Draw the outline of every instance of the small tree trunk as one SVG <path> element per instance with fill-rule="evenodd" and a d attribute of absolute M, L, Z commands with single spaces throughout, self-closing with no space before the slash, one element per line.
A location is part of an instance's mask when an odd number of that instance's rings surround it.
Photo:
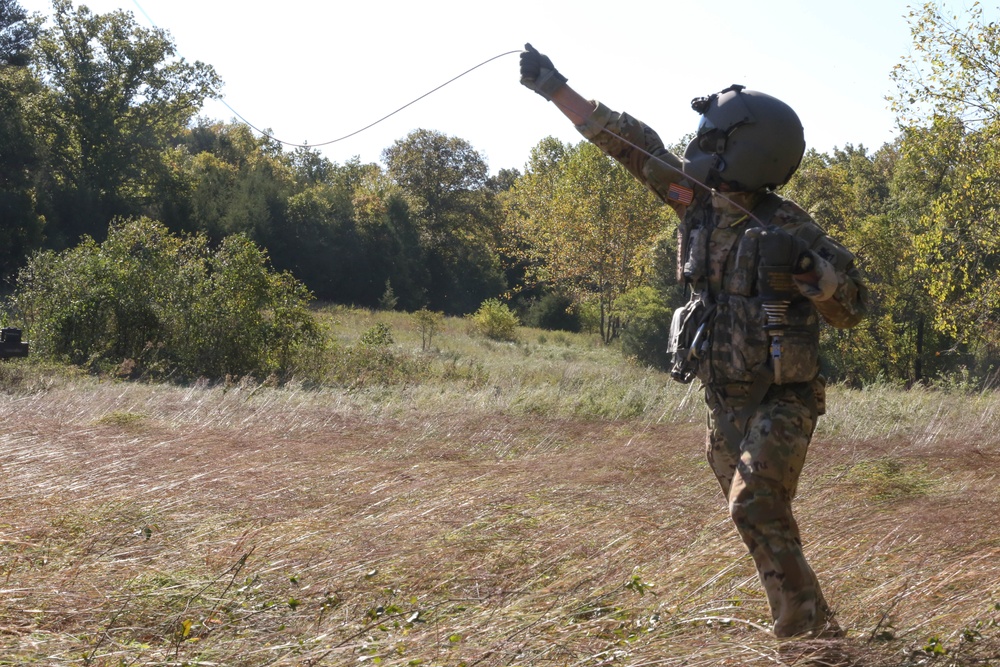
<path fill-rule="evenodd" d="M 914 366 L 914 379 L 915 383 L 919 383 L 923 381 L 922 359 L 924 343 L 924 317 L 920 316 L 917 321 L 916 344 Z"/>

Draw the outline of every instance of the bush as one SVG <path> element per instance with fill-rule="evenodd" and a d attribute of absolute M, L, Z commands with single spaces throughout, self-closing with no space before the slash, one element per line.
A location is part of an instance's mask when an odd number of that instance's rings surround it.
<path fill-rule="evenodd" d="M 360 344 L 366 347 L 373 348 L 387 348 L 395 343 L 390 327 L 384 323 L 379 322 L 364 332 L 360 338 Z"/>
<path fill-rule="evenodd" d="M 670 369 L 670 360 L 667 352 L 673 309 L 667 305 L 659 292 L 652 288 L 646 287 L 632 290 L 622 297 L 619 303 L 625 324 L 621 337 L 622 353 L 645 365 L 664 371 Z"/>
<path fill-rule="evenodd" d="M 577 333 L 581 331 L 582 325 L 579 310 L 572 298 L 561 294 L 547 294 L 530 306 L 527 312 L 525 319 L 528 326 L 549 330 L 559 330 Z"/>
<path fill-rule="evenodd" d="M 513 311 L 505 304 L 496 299 L 487 299 L 471 317 L 474 326 L 477 332 L 493 340 L 513 342 L 517 340 L 517 330 L 520 325 L 519 319 Z"/>
<path fill-rule="evenodd" d="M 168 376 L 222 378 L 226 376 L 289 376 L 295 372 L 297 362 L 319 344 L 321 336 L 307 305 L 311 294 L 288 273 L 277 274 L 267 268 L 267 254 L 242 235 L 229 237 L 212 253 L 204 236 L 175 237 L 162 224 L 146 219 L 112 224 L 107 240 L 99 245 L 89 238 L 75 248 L 60 253 L 44 252 L 33 257 L 19 275 L 13 304 L 23 315 L 34 353 L 104 370 L 125 369 L 130 376 Z"/>
<path fill-rule="evenodd" d="M 387 324 L 379 322 L 365 331 L 360 337 L 357 344 L 333 349 L 328 379 L 334 383 L 352 389 L 356 389 L 369 386 L 386 386 L 419 381 L 428 375 L 429 364 L 426 360 L 414 358 L 410 355 L 393 350 L 394 340 L 391 329 Z"/>

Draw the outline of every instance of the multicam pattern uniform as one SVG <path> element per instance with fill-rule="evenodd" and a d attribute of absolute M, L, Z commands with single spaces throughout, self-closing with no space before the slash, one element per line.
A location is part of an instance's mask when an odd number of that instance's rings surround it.
<path fill-rule="evenodd" d="M 804 558 L 799 530 L 790 508 L 818 416 L 824 412 L 825 380 L 819 375 L 818 354 L 819 316 L 835 327 L 853 327 L 865 313 L 866 289 L 848 251 L 827 236 L 799 206 L 781 199 L 764 224 L 774 224 L 805 241 L 818 257 L 828 279 L 818 285 L 801 283 L 787 313 L 792 330 L 783 337 L 782 384 L 771 384 L 757 406 L 744 411 L 757 376 L 768 373 L 769 341 L 756 291 L 757 239 L 761 228 L 746 215 L 766 197 L 764 192 L 729 194 L 695 194 L 679 228 L 679 278 L 690 284 L 696 295 L 704 291 L 717 306 L 711 328 L 709 352 L 697 369 L 709 408 L 706 456 L 728 501 L 732 519 L 753 558 L 771 609 L 776 637 L 840 633 L 814 573 Z M 671 183 L 690 186 L 682 174 L 680 160 L 666 150 L 656 133 L 640 121 L 599 104 L 580 131 L 666 202 Z M 726 429 L 722 419 L 736 424 L 738 430 Z"/>

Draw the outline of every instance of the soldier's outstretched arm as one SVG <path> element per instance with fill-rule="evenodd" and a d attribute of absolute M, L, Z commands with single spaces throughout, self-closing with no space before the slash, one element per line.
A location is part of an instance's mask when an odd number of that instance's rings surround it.
<path fill-rule="evenodd" d="M 568 85 L 566 77 L 556 70 L 550 58 L 540 53 L 528 43 L 520 56 L 521 83 L 557 106 L 585 137 L 623 165 L 627 170 L 682 216 L 690 198 L 678 200 L 672 193 L 678 192 L 673 184 L 684 183 L 679 192 L 690 192 L 690 185 L 685 181 L 680 160 L 666 150 L 656 131 L 627 114 L 612 111 L 603 105 L 585 98 Z"/>

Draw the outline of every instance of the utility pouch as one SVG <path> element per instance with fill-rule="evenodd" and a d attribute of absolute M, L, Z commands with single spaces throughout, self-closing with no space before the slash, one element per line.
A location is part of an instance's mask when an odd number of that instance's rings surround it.
<path fill-rule="evenodd" d="M 695 298 L 684 306 L 675 310 L 672 319 L 668 352 L 671 361 L 670 376 L 676 381 L 686 384 L 691 382 L 696 376 L 698 364 L 707 354 L 710 342 L 711 319 L 715 311 L 715 305 L 706 303 L 701 298 Z"/>
<path fill-rule="evenodd" d="M 772 370 L 780 367 L 780 378 L 775 370 L 775 384 L 788 384 L 812 381 L 819 372 L 818 353 L 818 345 L 816 341 L 816 333 L 801 329 L 788 329 L 779 337 L 772 337 L 769 354 Z"/>
<path fill-rule="evenodd" d="M 688 232 L 688 239 L 685 247 L 686 251 L 686 257 L 682 272 L 684 278 L 692 282 L 704 279 L 708 276 L 708 243 L 711 233 L 710 229 L 703 227 L 695 227 Z"/>

